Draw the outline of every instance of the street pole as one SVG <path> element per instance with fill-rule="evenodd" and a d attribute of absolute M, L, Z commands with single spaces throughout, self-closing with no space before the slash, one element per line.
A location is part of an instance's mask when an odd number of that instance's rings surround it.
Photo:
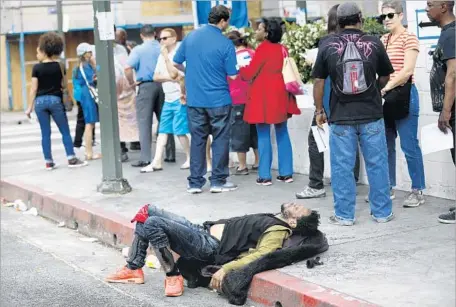
<path fill-rule="evenodd" d="M 114 25 L 113 16 L 111 10 L 110 1 L 93 0 L 94 20 L 94 30 L 96 54 L 97 76 L 97 85 L 99 97 L 99 102 L 98 106 L 100 117 L 101 143 L 102 155 L 102 181 L 97 187 L 97 191 L 106 194 L 122 194 L 129 193 L 132 189 L 127 180 L 123 178 L 121 162 L 121 155 L 119 133 L 117 101 L 113 55 Z"/>
<path fill-rule="evenodd" d="M 63 43 L 63 52 L 61 56 L 61 61 L 62 61 L 65 68 L 66 68 L 66 64 L 65 47 L 65 35 L 63 31 L 63 15 L 62 0 L 57 0 L 56 3 L 57 18 L 58 28 L 58 34 L 62 37 Z"/>

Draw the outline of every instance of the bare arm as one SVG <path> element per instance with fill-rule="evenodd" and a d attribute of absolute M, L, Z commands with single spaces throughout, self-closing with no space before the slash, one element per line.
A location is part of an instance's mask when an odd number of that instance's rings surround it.
<path fill-rule="evenodd" d="M 451 118 L 451 112 L 454 105 L 456 95 L 455 91 L 456 73 L 456 59 L 453 58 L 446 61 L 447 67 L 447 71 L 445 79 L 445 95 L 444 97 L 443 108 L 440 114 L 438 122 L 438 127 L 442 132 L 447 133 L 447 128 L 452 128 L 449 122 Z M 454 130 L 453 133 L 456 133 Z"/>
<path fill-rule="evenodd" d="M 161 74 L 157 72 L 155 72 L 153 78 L 154 82 L 167 82 L 174 81 L 173 79 L 165 75 Z"/>
<path fill-rule="evenodd" d="M 327 121 L 326 115 L 323 108 L 323 99 L 324 93 L 325 79 L 316 78 L 314 82 L 313 94 L 314 100 L 314 104 L 316 108 L 315 112 L 316 120 L 317 125 L 320 127 Z"/>
<path fill-rule="evenodd" d="M 172 80 L 176 80 L 178 77 L 180 73 L 180 72 L 178 68 L 174 66 L 173 62 L 166 56 L 165 58 L 165 62 L 167 70 Z"/>
<path fill-rule="evenodd" d="M 125 71 L 125 75 L 127 80 L 130 85 L 134 85 L 135 83 L 133 76 L 133 68 L 129 66 L 127 66 L 124 71 Z"/>
<path fill-rule="evenodd" d="M 323 110 L 323 104 L 324 88 L 325 80 L 323 79 L 315 79 L 314 82 L 313 94 L 314 98 L 314 104 L 316 108 L 316 112 L 324 111 Z"/>
<path fill-rule="evenodd" d="M 456 94 L 455 90 L 456 74 L 456 59 L 451 59 L 447 61 L 447 73 L 445 79 L 445 92 L 443 109 L 448 112 L 451 112 L 452 109 L 455 101 Z"/>
<path fill-rule="evenodd" d="M 392 79 L 387 83 L 383 89 L 385 92 L 393 89 L 398 86 L 401 86 L 406 83 L 413 74 L 416 64 L 417 59 L 419 52 L 416 50 L 409 50 L 405 52 L 404 62 L 404 66 L 402 70 Z"/>
<path fill-rule="evenodd" d="M 383 89 L 386 85 L 388 82 L 390 78 L 389 74 L 388 76 L 380 76 L 378 79 L 378 81 L 380 89 Z"/>
<path fill-rule="evenodd" d="M 26 114 L 29 118 L 30 116 L 30 115 L 33 110 L 36 96 L 38 85 L 38 80 L 36 77 L 32 77 L 31 83 L 31 87 L 29 95 L 29 100 L 30 104 L 27 110 L 26 109 Z"/>

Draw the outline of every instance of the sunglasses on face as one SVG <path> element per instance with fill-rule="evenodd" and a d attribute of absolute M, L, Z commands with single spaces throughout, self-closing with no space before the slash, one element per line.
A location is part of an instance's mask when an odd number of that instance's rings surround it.
<path fill-rule="evenodd" d="M 389 14 L 384 14 L 380 15 L 380 20 L 383 21 L 387 19 L 385 18 L 391 19 L 395 18 L 393 17 L 398 13 L 387 13 Z"/>
<path fill-rule="evenodd" d="M 157 40 L 159 41 L 165 41 L 169 38 L 171 38 L 171 36 L 167 37 L 162 37 Z"/>

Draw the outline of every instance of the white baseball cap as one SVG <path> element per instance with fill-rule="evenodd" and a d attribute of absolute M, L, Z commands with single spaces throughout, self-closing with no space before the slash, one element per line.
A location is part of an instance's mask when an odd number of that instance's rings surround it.
<path fill-rule="evenodd" d="M 81 56 L 88 52 L 93 52 L 95 47 L 87 43 L 82 43 L 78 45 L 76 49 L 77 56 Z"/>

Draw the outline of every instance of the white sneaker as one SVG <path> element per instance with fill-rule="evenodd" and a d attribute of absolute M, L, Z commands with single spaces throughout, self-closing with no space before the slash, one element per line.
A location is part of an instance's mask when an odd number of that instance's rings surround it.
<path fill-rule="evenodd" d="M 322 189 L 315 189 L 308 186 L 306 186 L 306 187 L 302 192 L 296 193 L 296 198 L 299 199 L 308 199 L 324 197 L 326 196 L 326 193 L 324 188 Z"/>
<path fill-rule="evenodd" d="M 152 164 L 150 164 L 144 167 L 140 170 L 140 173 L 147 173 L 154 172 L 154 166 L 153 168 Z"/>
<path fill-rule="evenodd" d="M 193 194 L 199 194 L 203 192 L 201 188 L 194 188 L 188 187 L 187 190 L 188 193 Z"/>
<path fill-rule="evenodd" d="M 190 167 L 190 161 L 186 161 L 185 163 L 181 165 L 180 169 L 183 170 L 189 169 Z"/>

